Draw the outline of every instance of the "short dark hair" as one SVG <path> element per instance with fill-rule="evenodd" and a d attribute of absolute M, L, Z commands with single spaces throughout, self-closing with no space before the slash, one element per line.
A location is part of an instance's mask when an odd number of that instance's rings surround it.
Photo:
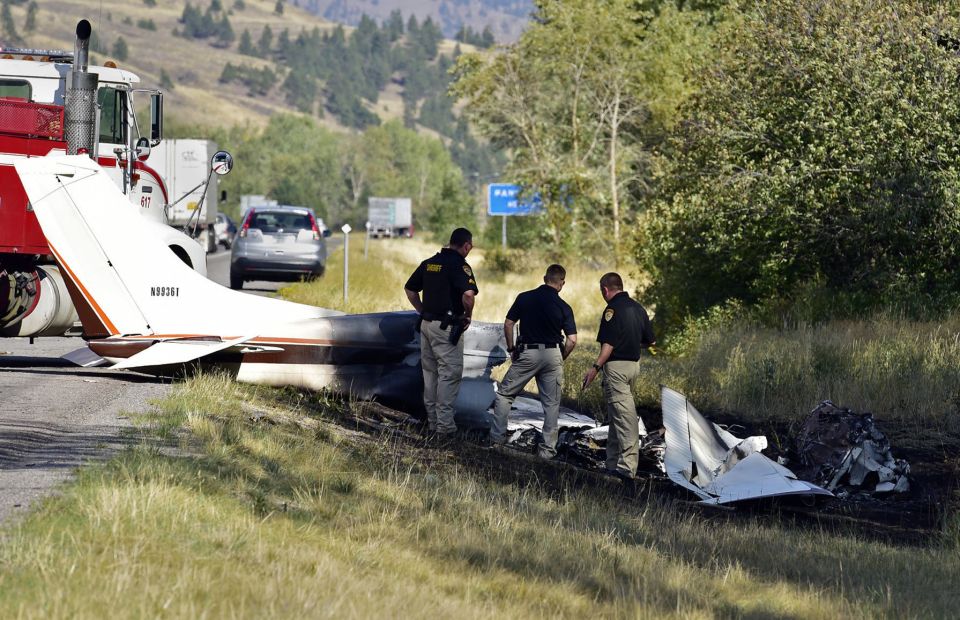
<path fill-rule="evenodd" d="M 560 264 L 551 264 L 547 269 L 545 273 L 544 280 L 551 283 L 558 284 L 565 280 L 566 271 Z"/>
<path fill-rule="evenodd" d="M 623 282 L 621 277 L 618 273 L 612 272 L 608 272 L 601 277 L 600 282 L 601 286 L 609 289 L 618 290 L 623 290 Z"/>
<path fill-rule="evenodd" d="M 472 242 L 472 234 L 468 229 L 460 227 L 454 230 L 451 234 L 449 242 L 450 246 L 458 248 L 463 247 L 468 242 Z"/>

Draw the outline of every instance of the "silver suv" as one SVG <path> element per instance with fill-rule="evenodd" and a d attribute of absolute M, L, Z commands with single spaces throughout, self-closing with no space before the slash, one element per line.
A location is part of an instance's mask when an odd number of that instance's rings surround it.
<path fill-rule="evenodd" d="M 230 285 L 232 289 L 241 289 L 245 281 L 255 280 L 278 281 L 297 281 L 301 279 L 311 279 L 323 275 L 325 269 L 326 253 L 325 237 L 330 236 L 330 231 L 321 225 L 313 210 L 305 207 L 285 206 L 251 208 L 245 214 L 233 244 L 231 256 Z"/>

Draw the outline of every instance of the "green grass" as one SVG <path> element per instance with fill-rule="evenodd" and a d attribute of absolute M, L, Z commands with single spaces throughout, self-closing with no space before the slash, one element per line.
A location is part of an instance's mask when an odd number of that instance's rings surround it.
<path fill-rule="evenodd" d="M 332 423 L 343 404 L 314 395 L 237 385 L 218 375 L 189 380 L 159 405 L 159 414 L 189 430 L 178 456 L 145 443 L 105 465 L 84 470 L 74 484 L 22 522 L 3 531 L 0 549 L 0 617 L 495 617 L 559 616 L 564 617 L 940 617 L 954 614 L 959 597 L 954 584 L 960 557 L 954 550 L 897 547 L 837 534 L 769 525 L 748 519 L 719 521 L 655 498 L 629 501 L 580 487 L 550 493 L 533 479 L 520 485 L 496 482 L 447 453 L 413 448 L 384 437 L 363 436 Z"/>

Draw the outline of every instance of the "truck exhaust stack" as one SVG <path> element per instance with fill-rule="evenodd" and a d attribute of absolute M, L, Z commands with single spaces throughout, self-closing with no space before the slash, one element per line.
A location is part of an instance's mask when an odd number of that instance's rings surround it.
<path fill-rule="evenodd" d="M 81 20 L 77 25 L 73 68 L 70 75 L 70 81 L 65 98 L 65 133 L 68 154 L 73 155 L 85 150 L 92 158 L 96 158 L 96 131 L 98 75 L 88 71 L 89 45 L 92 28 L 88 20 Z"/>

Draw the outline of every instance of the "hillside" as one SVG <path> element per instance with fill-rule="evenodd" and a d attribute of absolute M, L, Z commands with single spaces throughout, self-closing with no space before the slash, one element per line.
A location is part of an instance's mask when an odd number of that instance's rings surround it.
<path fill-rule="evenodd" d="M 4 31 L 4 43 L 34 47 L 72 50 L 74 29 L 78 19 L 87 18 L 93 25 L 99 52 L 93 55 L 96 62 L 114 58 L 119 66 L 139 74 L 143 86 L 164 88 L 168 120 L 181 125 L 224 126 L 246 123 L 261 127 L 273 113 L 297 111 L 285 98 L 280 86 L 291 70 L 281 62 L 291 60 L 241 54 L 238 49 L 242 34 L 246 29 L 254 42 L 259 41 L 262 31 L 269 26 L 276 40 L 286 31 L 292 40 L 302 33 L 331 34 L 339 27 L 288 2 L 278 14 L 275 0 L 222 0 L 220 15 L 227 15 L 235 39 L 227 45 L 217 44 L 214 38 L 201 39 L 176 36 L 173 31 L 183 32 L 184 26 L 180 21 L 187 3 L 179 0 L 115 0 L 106 4 L 96 0 L 53 0 L 39 3 L 33 32 L 26 29 L 27 3 L 10 6 L 19 42 Z M 373 100 L 363 100 L 362 105 L 381 120 L 404 117 L 403 79 L 389 80 Z M 269 69 L 276 77 L 276 83 L 259 94 L 238 81 L 223 83 L 220 79 L 227 64 L 258 70 Z M 344 130 L 344 125 L 334 114 L 323 114 L 322 104 L 329 93 L 321 90 L 314 111 L 320 123 L 333 129 Z M 438 43 L 439 54 L 451 56 L 457 44 L 447 39 Z M 127 47 L 127 59 L 118 59 L 116 45 L 121 36 Z M 203 11 L 211 4 L 211 0 L 204 0 L 192 4 Z"/>
<path fill-rule="evenodd" d="M 516 40 L 526 25 L 534 6 L 532 0 L 300 0 L 299 5 L 332 21 L 353 25 L 358 24 L 362 15 L 366 14 L 380 21 L 387 19 L 392 11 L 399 10 L 405 15 L 414 15 L 421 21 L 429 17 L 439 24 L 445 36 L 453 38 L 463 25 L 479 33 L 489 27 L 498 42 L 511 42 Z"/>

